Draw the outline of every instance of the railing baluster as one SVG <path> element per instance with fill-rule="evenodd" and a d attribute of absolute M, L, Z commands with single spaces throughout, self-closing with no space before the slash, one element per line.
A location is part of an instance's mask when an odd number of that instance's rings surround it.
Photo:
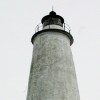
<path fill-rule="evenodd" d="M 69 25 L 65 23 L 63 25 L 63 29 L 69 33 L 70 33 L 71 30 L 70 29 Z M 41 23 L 37 25 L 35 31 L 36 32 L 41 31 L 43 29 L 43 25 Z M 50 29 L 50 24 L 49 27 Z"/>

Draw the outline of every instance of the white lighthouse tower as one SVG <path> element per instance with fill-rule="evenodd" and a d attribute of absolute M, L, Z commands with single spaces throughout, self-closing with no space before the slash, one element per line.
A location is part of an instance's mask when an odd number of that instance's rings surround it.
<path fill-rule="evenodd" d="M 74 65 L 72 55 L 70 46 L 71 46 L 73 42 L 73 38 L 71 34 L 70 33 L 70 29 L 65 26 L 64 20 L 61 16 L 57 15 L 54 11 L 50 11 L 49 15 L 43 17 L 41 21 L 42 25 L 42 28 L 38 25 L 36 29 L 36 31 L 31 40 L 33 45 L 34 45 L 33 51 L 33 55 L 32 60 L 30 74 L 28 87 L 27 100 L 79 100 L 79 93 L 78 89 L 77 82 Z"/>

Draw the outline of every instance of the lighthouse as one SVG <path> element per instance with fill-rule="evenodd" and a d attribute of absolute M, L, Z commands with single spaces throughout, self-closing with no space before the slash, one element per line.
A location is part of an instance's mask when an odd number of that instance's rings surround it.
<path fill-rule="evenodd" d="M 70 33 L 70 29 L 66 23 L 65 25 L 64 18 L 59 15 L 56 14 L 56 12 L 52 11 L 50 13 L 42 18 L 41 23 L 40 25 L 37 25 L 36 30 L 34 35 L 32 36 L 31 41 L 33 45 L 33 53 L 31 65 L 29 80 L 27 96 L 27 100 L 80 100 L 78 88 L 77 81 L 74 64 L 71 49 L 70 47 L 73 43 L 73 38 L 71 34 Z"/>

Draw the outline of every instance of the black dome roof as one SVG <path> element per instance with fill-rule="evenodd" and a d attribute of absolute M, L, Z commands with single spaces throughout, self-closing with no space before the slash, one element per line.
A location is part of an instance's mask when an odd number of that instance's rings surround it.
<path fill-rule="evenodd" d="M 59 18 L 60 19 L 62 24 L 64 23 L 64 21 L 63 17 L 62 17 L 58 15 L 56 15 L 56 12 L 52 11 L 49 13 L 49 15 L 44 16 L 41 21 L 43 25 L 43 23 L 44 21 L 52 17 L 53 18 Z"/>

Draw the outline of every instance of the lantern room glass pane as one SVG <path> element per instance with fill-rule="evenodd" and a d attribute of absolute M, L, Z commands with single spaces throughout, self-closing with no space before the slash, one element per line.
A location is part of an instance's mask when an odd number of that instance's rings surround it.
<path fill-rule="evenodd" d="M 50 18 L 48 19 L 43 22 L 43 26 L 54 24 L 54 25 L 58 25 L 63 26 L 63 24 L 62 24 L 60 19 L 58 18 Z"/>

